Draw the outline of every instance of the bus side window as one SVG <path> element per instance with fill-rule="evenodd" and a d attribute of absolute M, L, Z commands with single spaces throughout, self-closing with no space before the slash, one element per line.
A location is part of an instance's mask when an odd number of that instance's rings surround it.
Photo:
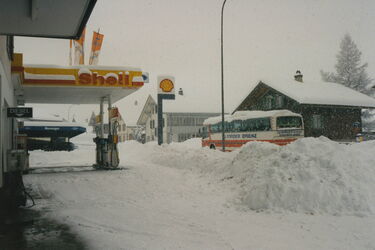
<path fill-rule="evenodd" d="M 244 120 L 242 123 L 241 131 L 249 131 L 250 129 L 250 127 L 249 120 Z"/>
<path fill-rule="evenodd" d="M 237 132 L 241 131 L 241 125 L 242 125 L 240 120 L 236 120 L 231 122 L 233 123 L 232 126 L 232 131 Z"/>
<path fill-rule="evenodd" d="M 217 133 L 222 132 L 222 124 L 220 121 L 219 123 L 212 125 L 214 127 L 213 132 L 213 133 Z"/>
<path fill-rule="evenodd" d="M 259 119 L 259 130 L 264 131 L 270 130 L 270 122 L 269 118 L 261 118 L 263 119 Z"/>
<path fill-rule="evenodd" d="M 232 123 L 224 122 L 224 126 L 225 132 L 231 132 L 232 128 Z"/>
<path fill-rule="evenodd" d="M 205 125 L 202 129 L 202 137 L 203 139 L 208 137 L 208 130 L 206 126 Z"/>

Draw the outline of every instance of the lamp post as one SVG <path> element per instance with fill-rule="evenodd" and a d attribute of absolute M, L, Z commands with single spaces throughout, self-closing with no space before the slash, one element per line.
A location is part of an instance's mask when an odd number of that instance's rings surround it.
<path fill-rule="evenodd" d="M 223 53 L 223 16 L 225 4 L 227 0 L 224 0 L 223 5 L 222 3 L 221 18 L 221 93 L 222 119 L 222 151 L 225 152 L 225 135 L 224 116 L 224 67 L 223 62 L 224 64 Z"/>

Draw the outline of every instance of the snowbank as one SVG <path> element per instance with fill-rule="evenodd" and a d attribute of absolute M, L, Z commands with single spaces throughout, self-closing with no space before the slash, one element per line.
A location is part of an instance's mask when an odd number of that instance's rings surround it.
<path fill-rule="evenodd" d="M 226 185 L 236 191 L 233 200 L 253 210 L 260 211 L 283 211 L 325 214 L 340 214 L 363 215 L 375 212 L 375 200 L 373 192 L 375 188 L 375 140 L 351 145 L 339 144 L 321 136 L 321 138 L 303 138 L 289 145 L 281 147 L 270 143 L 258 142 L 249 143 L 237 151 L 228 153 L 202 148 L 199 139 L 192 139 L 185 142 L 159 146 L 154 143 L 141 144 L 134 142 L 128 142 L 120 145 L 124 163 L 128 159 L 144 161 L 155 164 L 200 172 L 204 176 Z"/>
<path fill-rule="evenodd" d="M 317 139 L 305 138 L 297 141 L 285 147 L 281 147 L 267 143 L 249 143 L 234 157 L 230 172 L 234 182 L 242 188 L 240 196 L 241 202 L 251 209 L 258 210 L 264 210 L 268 209 L 277 211 L 284 210 L 299 212 L 338 214 L 360 214 L 373 213 L 375 210 L 373 194 L 375 177 L 375 160 L 373 153 L 375 142 L 369 142 L 351 145 L 338 144 L 322 137 Z"/>
<path fill-rule="evenodd" d="M 166 144 L 159 146 L 154 142 L 143 144 L 133 141 L 119 144 L 120 156 L 120 163 L 122 167 L 129 167 L 141 162 L 150 168 L 156 165 L 169 167 L 197 173 L 211 183 L 215 182 L 219 184 L 212 187 L 223 187 L 231 191 L 233 195 L 230 201 L 252 210 L 261 211 L 292 212 L 318 214 L 357 215 L 375 214 L 375 141 L 370 141 L 348 145 L 337 143 L 323 137 L 318 138 L 304 138 L 286 146 L 281 147 L 273 144 L 262 142 L 252 142 L 235 151 L 228 153 L 201 147 L 201 139 L 191 139 L 181 143 Z M 55 166 L 91 166 L 95 160 L 95 147 L 92 141 L 93 135 L 89 133 L 85 133 L 72 140 L 79 148 L 71 152 L 52 152 L 32 151 L 30 159 L 32 167 Z"/>

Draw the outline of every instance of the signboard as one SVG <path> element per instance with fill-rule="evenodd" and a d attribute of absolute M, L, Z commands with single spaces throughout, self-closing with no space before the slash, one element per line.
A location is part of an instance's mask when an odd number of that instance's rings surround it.
<path fill-rule="evenodd" d="M 98 124 L 101 122 L 101 116 L 100 115 L 96 115 L 95 118 L 95 123 Z"/>
<path fill-rule="evenodd" d="M 52 66 L 48 67 L 42 67 L 38 65 L 28 65 L 24 67 L 24 78 L 23 85 L 37 85 L 60 86 L 64 86 L 111 87 L 134 88 L 141 88 L 148 80 L 148 74 L 139 70 L 117 67 L 95 66 L 88 66 L 56 67 Z"/>
<path fill-rule="evenodd" d="M 174 77 L 168 76 L 159 76 L 158 79 L 158 94 L 165 94 L 174 95 L 175 93 L 175 89 L 174 85 L 175 80 Z"/>
<path fill-rule="evenodd" d="M 157 105 L 158 113 L 157 111 L 158 123 L 157 131 L 158 133 L 158 145 L 161 145 L 163 142 L 163 126 L 160 125 L 163 124 L 163 116 L 162 118 L 163 110 L 163 100 L 174 100 L 175 98 L 175 81 L 174 77 L 170 76 L 158 76 L 157 81 L 158 94 L 157 97 Z"/>
<path fill-rule="evenodd" d="M 118 118 L 119 116 L 119 111 L 117 107 L 114 107 L 110 109 L 109 112 L 109 118 Z"/>
<path fill-rule="evenodd" d="M 33 111 L 31 107 L 12 107 L 7 109 L 7 117 L 10 118 L 31 118 L 33 114 Z"/>

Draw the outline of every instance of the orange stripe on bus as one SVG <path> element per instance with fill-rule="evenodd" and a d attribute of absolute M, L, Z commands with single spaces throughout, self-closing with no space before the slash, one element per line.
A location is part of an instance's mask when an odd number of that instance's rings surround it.
<path fill-rule="evenodd" d="M 225 142 L 225 146 L 228 147 L 240 147 L 248 142 L 254 141 L 267 142 L 273 143 L 281 146 L 289 144 L 289 143 L 294 141 L 297 139 L 283 139 L 281 140 L 226 140 Z M 207 141 L 202 141 L 202 146 L 209 146 L 213 144 L 217 147 L 223 146 L 222 145 L 222 140 L 205 140 Z"/>

